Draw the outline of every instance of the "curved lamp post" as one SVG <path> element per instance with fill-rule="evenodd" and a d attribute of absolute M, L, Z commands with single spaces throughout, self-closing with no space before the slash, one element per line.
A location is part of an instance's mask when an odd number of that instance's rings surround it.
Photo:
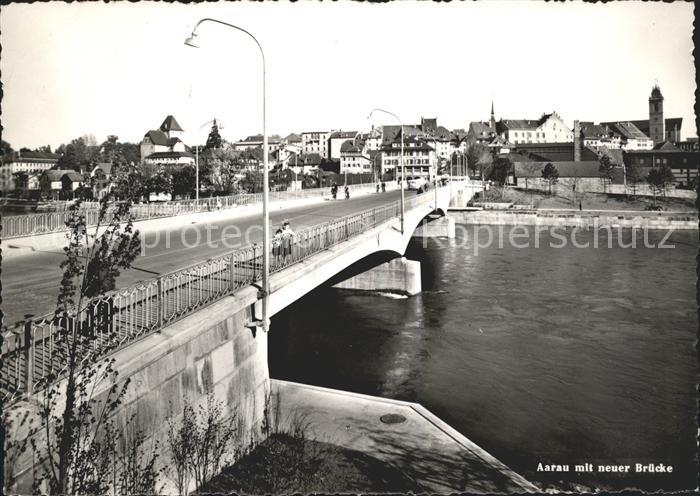
<path fill-rule="evenodd" d="M 438 155 L 437 136 L 428 136 L 429 139 L 433 141 L 435 149 L 436 160 L 435 163 L 435 172 L 434 177 L 435 179 L 434 192 L 435 210 L 437 210 L 438 198 L 438 194 L 437 190 L 438 186 L 438 162 L 439 160 Z"/>
<path fill-rule="evenodd" d="M 374 108 L 370 113 L 368 117 L 369 120 L 375 112 L 381 112 L 391 116 L 395 118 L 399 122 L 401 129 L 401 155 L 400 159 L 401 175 L 401 182 L 400 180 L 401 188 L 401 211 L 400 220 L 401 234 L 405 233 L 404 232 L 404 188 L 405 180 L 404 157 L 404 127 L 401 120 L 397 115 L 393 113 L 379 108 Z"/>
<path fill-rule="evenodd" d="M 184 41 L 186 45 L 198 48 L 196 31 L 201 24 L 208 21 L 220 24 L 244 33 L 254 40 L 260 52 L 262 61 L 262 112 L 263 156 L 263 253 L 262 257 L 263 261 L 262 276 L 262 325 L 263 331 L 267 332 L 269 327 L 267 303 L 269 288 L 270 246 L 270 225 L 268 201 L 268 139 L 266 131 L 266 65 L 264 52 L 260 43 L 251 33 L 240 27 L 212 18 L 204 18 L 199 20 L 192 31 L 191 36 Z"/>

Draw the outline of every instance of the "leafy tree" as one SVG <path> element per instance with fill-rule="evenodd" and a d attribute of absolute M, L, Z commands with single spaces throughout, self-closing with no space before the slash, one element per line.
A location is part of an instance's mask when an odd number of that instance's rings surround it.
<path fill-rule="evenodd" d="M 37 152 L 48 153 L 52 153 L 52 150 L 50 145 L 46 145 L 38 147 L 34 150 Z"/>
<path fill-rule="evenodd" d="M 63 145 L 57 149 L 62 151 L 62 154 L 58 161 L 57 166 L 60 169 L 70 169 L 79 172 L 89 163 L 87 146 L 86 145 L 82 138 L 72 140 L 68 145 Z"/>
<path fill-rule="evenodd" d="M 157 172 L 146 179 L 145 183 L 145 187 L 148 193 L 153 193 L 160 194 L 158 193 L 173 194 L 172 175 L 161 167 Z"/>
<path fill-rule="evenodd" d="M 140 242 L 138 231 L 134 231 L 130 216 L 131 196 L 118 200 L 109 192 L 100 202 L 97 225 L 89 229 L 80 195 L 69 208 L 68 231 L 69 245 L 64 248 L 66 259 L 59 265 L 63 273 L 59 288 L 53 322 L 56 328 L 54 351 L 62 357 L 63 371 L 50 370 L 39 386 L 41 390 L 40 425 L 30 431 L 30 440 L 38 466 L 34 492 L 47 492 L 51 494 L 93 494 L 109 492 L 116 455 L 116 445 L 120 430 L 115 427 L 112 418 L 127 391 L 128 379 L 119 387 L 113 359 L 106 356 L 116 345 L 119 339 L 108 324 L 111 301 L 104 293 L 113 289 L 121 270 L 128 269 L 139 252 Z M 111 382 L 106 395 L 98 400 L 94 395 L 103 381 Z M 43 432 L 43 439 L 38 443 L 36 435 Z M 128 193 L 128 188 L 118 187 L 119 192 Z"/>
<path fill-rule="evenodd" d="M 626 164 L 625 169 L 626 183 L 632 187 L 633 195 L 636 195 L 636 188 L 638 184 L 642 183 L 645 179 L 640 168 L 637 164 L 630 161 L 630 162 Z"/>
<path fill-rule="evenodd" d="M 608 191 L 607 190 L 607 184 L 611 182 L 614 176 L 614 167 L 608 155 L 602 155 L 599 160 L 599 176 L 603 184 L 604 192 Z"/>
<path fill-rule="evenodd" d="M 547 163 L 543 169 L 541 173 L 542 177 L 548 184 L 548 192 L 551 196 L 551 191 L 552 185 L 557 183 L 559 178 L 559 173 L 557 168 L 551 163 Z"/>
<path fill-rule="evenodd" d="M 222 139 L 219 133 L 218 126 L 215 119 L 214 120 L 211 129 L 206 142 L 205 149 L 218 149 L 222 147 Z"/>
<path fill-rule="evenodd" d="M 218 149 L 211 149 L 205 150 L 204 154 L 200 157 L 200 187 L 209 187 L 219 193 L 233 193 L 239 176 L 244 168 L 245 164 L 240 152 L 235 151 L 231 146 L 225 146 Z"/>
<path fill-rule="evenodd" d="M 503 186 L 507 183 L 508 178 L 513 169 L 513 163 L 509 158 L 503 157 L 499 157 L 493 162 L 486 175 L 486 179 L 492 181 L 497 184 Z"/>
<path fill-rule="evenodd" d="M 196 185 L 195 170 L 192 166 L 185 166 L 172 172 L 172 192 L 176 195 L 186 195 L 190 198 L 195 192 Z"/>
<path fill-rule="evenodd" d="M 0 140 L 0 158 L 4 158 L 12 156 L 14 153 L 14 151 L 9 143 L 3 140 Z"/>
<path fill-rule="evenodd" d="M 472 171 L 475 176 L 478 172 L 482 173 L 482 178 L 485 177 L 484 171 L 488 170 L 492 163 L 492 156 L 490 151 L 487 146 L 477 143 L 472 143 L 467 150 L 467 168 Z"/>
<path fill-rule="evenodd" d="M 106 140 L 100 145 L 101 151 L 100 160 L 106 162 L 113 163 L 118 153 L 118 135 L 108 135 Z"/>
<path fill-rule="evenodd" d="M 674 180 L 673 172 L 667 164 L 664 164 L 659 167 L 651 169 L 648 174 L 646 180 L 653 192 L 654 196 L 654 205 L 656 205 L 656 197 L 658 192 L 663 192 L 665 198 L 666 189 L 673 184 Z"/>
<path fill-rule="evenodd" d="M 257 193 L 262 192 L 263 179 L 263 175 L 261 171 L 245 171 L 244 176 L 240 181 L 240 186 L 245 192 L 250 193 Z"/>

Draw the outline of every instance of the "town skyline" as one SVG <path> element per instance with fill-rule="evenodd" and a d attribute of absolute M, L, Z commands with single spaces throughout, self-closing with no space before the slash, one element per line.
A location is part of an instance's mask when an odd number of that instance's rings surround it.
<path fill-rule="evenodd" d="M 251 41 L 210 25 L 200 32 L 201 49 L 197 51 L 182 44 L 199 17 L 214 16 L 240 24 L 258 36 L 266 52 L 268 76 L 268 133 L 282 135 L 317 130 L 367 130 L 373 125 L 396 124 L 387 118 L 367 120 L 367 113 L 376 106 L 398 113 L 408 125 L 430 116 L 446 127 L 467 129 L 470 121 L 487 121 L 493 100 L 497 119 L 536 119 L 555 110 L 570 127 L 573 121 L 638 120 L 648 115 L 647 98 L 656 80 L 665 96 L 665 115 L 683 117 L 682 137 L 696 136 L 693 108 L 692 4 L 616 4 L 608 5 L 570 4 L 554 7 L 542 4 L 510 5 L 503 13 L 495 6 L 480 4 L 438 6 L 419 4 L 383 5 L 333 4 L 332 8 L 309 4 L 146 5 L 142 4 L 42 4 L 5 6 L 2 19 L 3 139 L 15 147 L 57 146 L 85 134 L 94 134 L 98 142 L 115 133 L 123 141 L 137 142 L 166 115 L 173 114 L 183 126 L 185 143 L 205 142 L 208 129 L 198 126 L 215 117 L 225 125 L 220 134 L 229 142 L 260 133 L 260 57 Z M 623 32 L 610 50 L 610 40 L 591 36 L 588 22 L 597 22 L 596 32 Z M 504 40 L 488 33 L 495 21 L 512 34 Z M 412 67 L 409 79 L 397 75 L 397 67 Z M 360 32 L 376 35 L 356 36 L 359 21 L 365 26 Z M 230 66 L 224 63 L 228 54 L 237 61 Z M 427 25 L 416 42 L 417 26 Z M 525 37 L 516 47 L 509 41 Z M 64 26 L 75 26 L 67 37 Z"/>

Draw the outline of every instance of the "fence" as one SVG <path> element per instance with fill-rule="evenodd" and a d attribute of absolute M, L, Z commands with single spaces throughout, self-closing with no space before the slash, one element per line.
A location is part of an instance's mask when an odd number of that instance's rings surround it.
<path fill-rule="evenodd" d="M 240 194 L 222 197 L 215 197 L 196 200 L 189 200 L 158 203 L 136 204 L 131 207 L 132 218 L 136 221 L 232 208 L 262 203 L 262 193 L 254 194 Z M 57 232 L 66 230 L 66 224 L 71 214 L 68 210 L 25 215 L 2 216 L 3 239 Z M 314 188 L 291 191 L 269 192 L 269 202 L 278 202 L 331 196 L 331 188 Z M 97 222 L 99 210 L 97 204 L 91 202 L 84 205 L 84 210 L 89 226 L 94 226 Z M 376 183 L 349 186 L 351 195 L 376 191 Z"/>
<path fill-rule="evenodd" d="M 73 345 L 80 347 L 79 352 L 87 356 L 92 351 L 118 349 L 150 333 L 158 330 L 225 296 L 262 278 L 262 246 L 255 245 L 122 289 L 114 291 L 88 302 L 76 317 L 70 318 L 48 315 L 5 331 L 1 350 L 3 369 L 0 381 L 0 395 L 6 401 L 18 394 L 30 394 L 45 380 L 53 375 L 61 375 L 66 366 L 69 347 Z M 400 202 L 393 203 L 306 229 L 298 233 L 280 250 L 273 252 L 270 262 L 270 272 L 274 273 L 400 215 Z M 435 198 L 431 193 L 408 197 L 405 202 L 405 211 L 430 202 Z"/>

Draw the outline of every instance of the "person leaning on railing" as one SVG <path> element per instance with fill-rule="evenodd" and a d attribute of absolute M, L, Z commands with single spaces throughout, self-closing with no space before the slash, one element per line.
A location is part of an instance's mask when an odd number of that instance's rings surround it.
<path fill-rule="evenodd" d="M 292 245 L 296 234 L 291 228 L 290 221 L 284 221 L 282 231 L 282 251 L 283 261 L 286 262 L 288 257 L 292 254 Z"/>
<path fill-rule="evenodd" d="M 272 254 L 276 261 L 279 261 L 282 253 L 283 233 L 282 229 L 277 229 L 272 239 Z"/>

